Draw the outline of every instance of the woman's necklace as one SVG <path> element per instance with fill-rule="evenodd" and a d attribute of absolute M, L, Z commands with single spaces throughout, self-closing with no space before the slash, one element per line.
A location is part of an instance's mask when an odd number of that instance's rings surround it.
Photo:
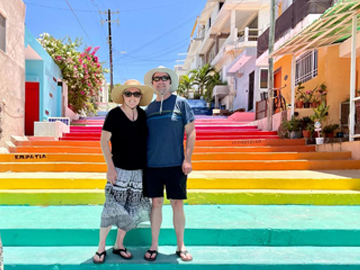
<path fill-rule="evenodd" d="M 124 108 L 122 108 L 123 111 L 127 117 L 127 118 L 133 122 L 135 122 L 135 110 L 137 113 L 136 108 L 137 107 L 133 108 L 132 108 L 128 106 L 125 103 L 125 107 L 126 105 L 132 112 L 132 116 L 130 112 L 129 112 Z"/>

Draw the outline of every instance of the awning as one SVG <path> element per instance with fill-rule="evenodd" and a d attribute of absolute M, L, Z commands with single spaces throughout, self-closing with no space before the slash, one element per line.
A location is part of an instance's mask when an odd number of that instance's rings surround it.
<path fill-rule="evenodd" d="M 357 18 L 360 19 L 360 4 L 359 0 L 342 0 L 326 11 L 322 16 L 307 27 L 298 34 L 275 50 L 271 55 L 271 57 L 280 56 L 290 54 L 300 54 L 306 51 L 313 50 L 322 47 L 342 42 L 350 37 L 352 32 L 352 17 L 357 14 Z M 360 21 L 358 19 L 357 27 L 359 31 L 360 28 Z"/>

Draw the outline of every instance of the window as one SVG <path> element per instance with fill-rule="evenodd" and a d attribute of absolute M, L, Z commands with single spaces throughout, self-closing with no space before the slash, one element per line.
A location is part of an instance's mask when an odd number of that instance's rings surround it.
<path fill-rule="evenodd" d="M 296 86 L 299 82 L 303 83 L 317 77 L 318 73 L 318 54 L 317 50 L 312 50 L 314 51 L 307 52 L 298 57 L 296 61 L 296 71 L 295 82 Z"/>
<path fill-rule="evenodd" d="M 268 87 L 268 70 L 266 69 L 261 69 L 260 72 L 260 88 L 264 88 L 267 89 Z"/>
<path fill-rule="evenodd" d="M 5 17 L 0 14 L 0 50 L 6 52 L 6 21 Z"/>

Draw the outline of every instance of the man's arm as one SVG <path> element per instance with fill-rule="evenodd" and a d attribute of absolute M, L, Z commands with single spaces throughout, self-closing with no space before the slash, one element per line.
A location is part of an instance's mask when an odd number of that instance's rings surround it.
<path fill-rule="evenodd" d="M 188 175 L 192 170 L 191 158 L 192 156 L 195 144 L 196 136 L 195 126 L 195 122 L 194 121 L 189 123 L 185 126 L 186 138 L 186 147 L 185 158 L 182 165 L 182 169 L 185 175 Z"/>
<path fill-rule="evenodd" d="M 100 142 L 102 151 L 107 165 L 107 179 L 111 184 L 115 184 L 117 178 L 117 174 L 115 168 L 111 155 L 111 153 L 109 143 L 111 136 L 111 132 L 106 131 L 102 130 Z"/>

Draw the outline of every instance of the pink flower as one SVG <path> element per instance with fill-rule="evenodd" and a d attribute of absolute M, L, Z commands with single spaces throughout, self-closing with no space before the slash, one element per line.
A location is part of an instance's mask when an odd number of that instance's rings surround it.
<path fill-rule="evenodd" d="M 98 62 L 98 57 L 96 55 L 94 58 L 95 63 L 96 62 Z"/>
<path fill-rule="evenodd" d="M 61 60 L 63 58 L 60 56 L 56 56 L 56 59 Z"/>
<path fill-rule="evenodd" d="M 82 94 L 80 95 L 85 95 L 85 92 L 83 91 L 79 92 Z"/>
<path fill-rule="evenodd" d="M 77 66 L 75 64 L 74 69 L 77 69 Z"/>
<path fill-rule="evenodd" d="M 97 67 L 100 67 L 100 64 L 97 64 Z"/>
<path fill-rule="evenodd" d="M 90 46 L 85 50 L 89 53 L 91 51 L 92 47 Z"/>
<path fill-rule="evenodd" d="M 305 94 L 309 94 L 308 95 L 312 93 L 313 92 L 309 90 L 305 92 L 307 93 Z"/>

